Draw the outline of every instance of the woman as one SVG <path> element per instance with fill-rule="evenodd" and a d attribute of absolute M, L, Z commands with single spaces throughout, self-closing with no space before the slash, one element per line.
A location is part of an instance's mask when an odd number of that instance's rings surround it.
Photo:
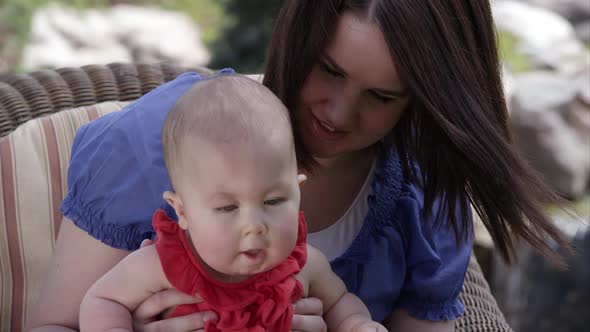
<path fill-rule="evenodd" d="M 458 298 L 470 255 L 472 238 L 470 203 L 475 207 L 506 260 L 514 256 L 513 240 L 519 235 L 553 260 L 560 260 L 543 240 L 548 235 L 568 250 L 567 242 L 544 213 L 541 204 L 558 199 L 526 166 L 511 146 L 489 2 L 481 0 L 335 0 L 313 1 L 286 0 L 282 6 L 268 52 L 264 82 L 290 109 L 302 169 L 308 173 L 308 180 L 302 190 L 302 208 L 309 222 L 310 241 L 331 259 L 332 267 L 352 291 L 367 304 L 375 320 L 386 321 L 391 331 L 454 331 L 454 320 L 464 309 Z M 70 193 L 62 206 L 65 217 L 57 242 L 52 266 L 29 326 L 63 331 L 65 326 L 76 330 L 79 302 L 89 286 L 117 262 L 140 243 L 152 212 L 161 202 L 149 195 L 145 182 L 128 179 L 155 178 L 163 168 L 157 141 L 141 138 L 147 132 L 113 120 L 99 120 L 77 134 L 69 176 Z M 170 307 L 199 299 L 172 292 L 157 293 L 140 306 L 134 315 L 137 330 L 189 331 L 202 329 L 204 319 L 214 318 L 210 312 L 159 321 L 155 316 Z M 314 298 L 298 301 L 292 330 L 323 331 L 322 309 Z M 174 82 L 159 90 L 166 91 L 167 104 L 150 94 L 133 107 L 171 107 L 178 92 Z M 161 123 L 152 118 L 142 118 L 145 127 L 161 131 Z M 157 156 L 153 160 L 129 157 L 129 151 L 141 151 L 137 155 Z M 129 211 L 146 217 L 131 223 L 125 217 Z M 120 186 L 121 181 L 132 181 L 132 185 Z M 60 306 L 51 305 L 59 295 Z"/>

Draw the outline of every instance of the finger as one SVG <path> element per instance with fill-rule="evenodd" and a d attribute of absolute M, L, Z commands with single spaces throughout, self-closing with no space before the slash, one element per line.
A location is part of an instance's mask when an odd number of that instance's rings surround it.
<path fill-rule="evenodd" d="M 145 239 L 141 242 L 140 247 L 141 248 L 154 244 L 152 243 L 154 242 L 150 239 Z"/>
<path fill-rule="evenodd" d="M 297 301 L 294 305 L 294 313 L 300 315 L 312 315 L 323 316 L 323 305 L 322 301 L 316 298 L 309 297 L 311 298 L 304 298 Z"/>
<path fill-rule="evenodd" d="M 154 294 L 141 303 L 137 309 L 133 313 L 133 317 L 134 321 L 144 322 L 153 321 L 155 316 L 172 307 L 184 304 L 192 304 L 201 302 L 200 297 L 187 295 L 175 289 L 172 288 L 164 290 Z"/>
<path fill-rule="evenodd" d="M 199 312 L 188 315 L 152 322 L 145 325 L 140 328 L 136 328 L 135 331 L 148 332 L 168 331 L 173 332 L 202 331 L 204 331 L 205 322 L 214 319 L 218 319 L 214 312 Z"/>
<path fill-rule="evenodd" d="M 295 331 L 301 331 L 314 332 L 319 331 L 323 332 L 327 331 L 327 326 L 322 316 L 315 316 L 294 315 L 292 321 L 292 329 Z"/>

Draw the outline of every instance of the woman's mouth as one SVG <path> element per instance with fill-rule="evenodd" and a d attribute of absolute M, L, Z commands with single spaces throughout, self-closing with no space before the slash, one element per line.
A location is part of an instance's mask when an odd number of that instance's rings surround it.
<path fill-rule="evenodd" d="M 332 127 L 329 126 L 323 122 L 320 121 L 320 125 L 325 129 L 330 132 L 332 132 L 332 133 L 336 131 L 336 129 Z"/>
<path fill-rule="evenodd" d="M 346 132 L 340 131 L 326 123 L 320 120 L 311 113 L 311 130 L 313 134 L 317 137 L 321 139 L 328 140 L 334 140 L 339 139 L 346 135 Z"/>

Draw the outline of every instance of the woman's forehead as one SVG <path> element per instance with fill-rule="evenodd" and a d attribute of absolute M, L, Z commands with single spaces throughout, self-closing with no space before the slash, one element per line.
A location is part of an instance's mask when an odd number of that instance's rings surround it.
<path fill-rule="evenodd" d="M 403 87 L 398 77 L 396 68 L 383 34 L 378 25 L 350 11 L 346 11 L 341 14 L 334 32 L 327 45 L 324 55 L 334 62 L 352 79 L 367 87 L 401 91 Z"/>

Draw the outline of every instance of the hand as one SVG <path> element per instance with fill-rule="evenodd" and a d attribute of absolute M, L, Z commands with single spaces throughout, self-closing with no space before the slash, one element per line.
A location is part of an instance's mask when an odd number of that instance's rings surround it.
<path fill-rule="evenodd" d="M 167 319 L 160 319 L 161 315 L 179 305 L 197 303 L 201 301 L 200 297 L 187 295 L 175 289 L 168 289 L 159 292 L 146 299 L 133 313 L 133 319 L 134 331 L 144 332 L 159 331 L 175 331 L 179 332 L 196 331 L 204 331 L 205 322 L 212 319 L 217 319 L 216 313 L 210 312 L 200 312 L 184 316 Z M 140 248 L 153 244 L 153 241 L 145 239 L 141 244 Z"/>
<path fill-rule="evenodd" d="M 382 325 L 376 322 L 372 321 L 368 321 L 356 326 L 353 330 L 353 332 L 388 332 L 388 330 Z"/>
<path fill-rule="evenodd" d="M 292 322 L 292 332 L 327 332 L 327 326 L 323 318 L 323 304 L 318 298 L 302 298 L 294 304 L 294 316 Z"/>

